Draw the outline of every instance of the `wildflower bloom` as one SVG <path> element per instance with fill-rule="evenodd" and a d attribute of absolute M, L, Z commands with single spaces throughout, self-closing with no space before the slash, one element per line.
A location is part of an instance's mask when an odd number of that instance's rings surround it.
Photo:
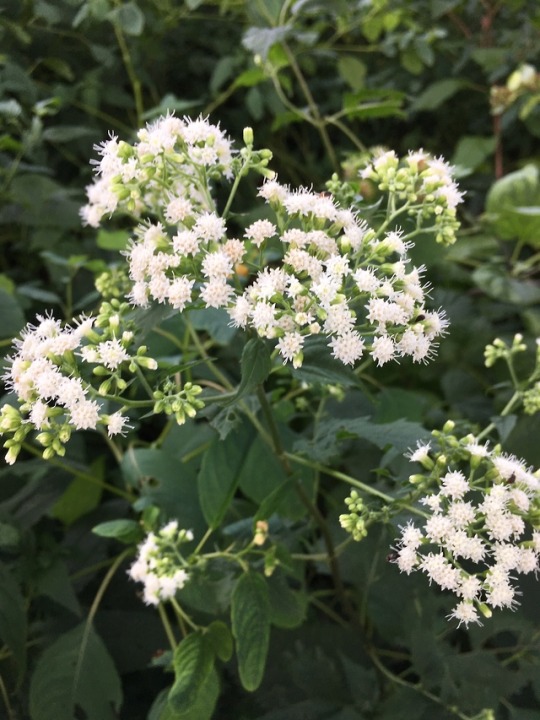
<path fill-rule="evenodd" d="M 193 540 L 193 533 L 189 530 L 179 529 L 177 521 L 172 520 L 156 532 L 150 532 L 138 548 L 138 554 L 128 573 L 132 580 L 143 583 L 143 599 L 146 604 L 158 606 L 160 602 L 173 598 L 189 579 L 187 564 L 184 560 L 180 550 L 181 545 Z"/>
<path fill-rule="evenodd" d="M 448 617 L 462 625 L 480 621 L 480 614 L 489 615 L 494 608 L 515 608 L 518 602 L 519 590 L 515 584 L 516 576 L 538 571 L 540 555 L 537 513 L 539 499 L 539 479 L 522 461 L 480 443 L 472 436 L 459 439 L 443 431 L 435 434 L 438 438 L 439 448 L 419 443 L 417 449 L 409 455 L 411 461 L 420 462 L 428 472 L 423 478 L 426 488 L 433 490 L 420 501 L 430 512 L 422 528 L 410 523 L 402 527 L 395 561 L 402 572 L 420 571 L 426 575 L 430 583 L 453 592 L 459 601 Z M 420 478 L 417 474 L 413 479 L 417 484 Z"/>
<path fill-rule="evenodd" d="M 82 214 L 88 223 L 113 212 L 128 212 L 139 220 L 125 254 L 132 284 L 128 297 L 133 305 L 145 307 L 152 301 L 183 311 L 192 307 L 225 308 L 234 326 L 254 330 L 262 337 L 274 341 L 283 362 L 300 366 L 308 337 L 324 333 L 333 358 L 352 366 L 367 354 L 379 365 L 408 356 L 415 362 L 427 362 L 434 354 L 437 339 L 445 333 L 447 322 L 443 311 L 428 310 L 425 305 L 428 289 L 421 280 L 423 269 L 411 266 L 407 253 L 413 245 L 399 227 L 378 233 L 350 207 L 341 207 L 333 193 L 318 193 L 308 188 L 290 188 L 269 174 L 258 192 L 274 219 L 259 219 L 246 226 L 241 239 L 229 238 L 226 218 L 218 215 L 209 180 L 231 179 L 245 170 L 232 145 L 219 128 L 202 117 L 195 120 L 168 115 L 141 129 L 133 146 L 114 137 L 97 147 L 96 182 L 88 189 L 89 201 Z M 414 191 L 432 199 L 423 201 L 428 216 L 454 212 L 460 198 L 445 162 L 422 152 L 401 162 L 393 151 L 376 156 L 363 175 L 378 180 L 382 189 L 410 202 Z M 279 267 L 265 267 L 265 247 L 271 240 L 273 253 L 282 251 Z M 407 181 L 410 192 L 404 194 L 389 177 L 397 170 Z M 248 286 L 237 280 L 251 274 Z M 101 361 L 112 369 L 113 358 Z"/>

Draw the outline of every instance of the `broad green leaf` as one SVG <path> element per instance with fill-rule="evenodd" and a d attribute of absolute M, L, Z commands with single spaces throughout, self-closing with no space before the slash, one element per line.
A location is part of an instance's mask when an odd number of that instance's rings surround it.
<path fill-rule="evenodd" d="M 485 263 L 473 270 L 472 277 L 476 285 L 490 297 L 498 301 L 511 303 L 522 306 L 535 305 L 540 301 L 540 289 L 537 283 L 530 280 L 523 279 L 519 280 L 510 276 L 506 268 L 502 265 L 490 263 Z"/>
<path fill-rule="evenodd" d="M 25 318 L 22 310 L 15 297 L 4 289 L 0 289 L 0 311 L 2 320 L 0 324 L 0 337 L 5 338 L 10 338 L 17 334 L 25 324 Z"/>
<path fill-rule="evenodd" d="M 85 515 L 95 508 L 96 508 L 100 501 L 103 489 L 99 482 L 94 483 L 79 477 L 75 477 L 62 496 L 55 505 L 51 514 L 68 526 L 72 524 L 79 518 Z M 104 474 L 104 460 L 102 456 L 90 466 L 89 472 L 97 481 L 103 480 Z"/>
<path fill-rule="evenodd" d="M 428 86 L 416 99 L 411 106 L 411 111 L 430 111 L 436 109 L 459 91 L 470 86 L 465 80 L 455 78 L 450 78 L 437 81 Z"/>
<path fill-rule="evenodd" d="M 50 598 L 60 605 L 68 609 L 80 618 L 81 616 L 81 608 L 71 580 L 69 574 L 66 564 L 59 556 L 53 560 L 53 563 L 42 569 L 40 568 L 35 579 L 37 595 L 44 595 Z"/>
<path fill-rule="evenodd" d="M 252 392 L 265 381 L 269 374 L 271 367 L 271 356 L 268 344 L 259 338 L 252 338 L 246 344 L 243 350 L 241 360 L 241 379 L 234 401 Z"/>
<path fill-rule="evenodd" d="M 365 63 L 356 57 L 351 55 L 340 56 L 338 60 L 337 67 L 338 72 L 342 79 L 350 86 L 353 91 L 358 91 L 363 87 L 367 69 Z"/>
<path fill-rule="evenodd" d="M 11 651 L 16 664 L 16 671 L 19 678 L 24 675 L 26 663 L 27 618 L 25 608 L 26 604 L 18 584 L 5 564 L 0 563 L 0 639 Z"/>
<path fill-rule="evenodd" d="M 57 638 L 55 642 L 44 651 L 37 663 L 30 682 L 29 704 L 31 720 L 72 720 L 76 715 L 75 709 L 78 705 L 85 714 L 86 720 L 116 720 L 122 699 L 120 680 L 112 660 L 104 644 L 92 628 L 86 633 L 86 623 L 82 623 L 73 629 Z"/>
<path fill-rule="evenodd" d="M 139 488 L 140 496 L 135 508 L 140 510 L 150 505 L 154 505 L 160 508 L 169 516 L 177 519 L 181 527 L 193 530 L 195 536 L 202 534 L 207 528 L 199 503 L 196 480 L 198 467 L 196 461 L 182 462 L 173 454 L 160 449 L 142 448 L 130 448 L 124 455 L 121 467 L 126 482 Z"/>
<path fill-rule="evenodd" d="M 126 544 L 131 544 L 139 542 L 143 538 L 144 533 L 139 523 L 128 519 L 120 519 L 101 523 L 92 529 L 93 533 L 101 537 L 114 538 Z"/>
<path fill-rule="evenodd" d="M 235 79 L 234 84 L 235 87 L 251 87 L 260 83 L 267 79 L 263 69 L 257 66 L 249 69 L 243 72 Z"/>
<path fill-rule="evenodd" d="M 199 630 L 190 634 L 181 641 L 174 654 L 173 665 L 176 679 L 169 694 L 169 704 L 174 711 L 186 713 L 192 711 L 201 694 L 204 684 L 213 668 L 213 653 L 211 645 Z"/>
<path fill-rule="evenodd" d="M 97 246 L 103 249 L 121 251 L 125 250 L 129 242 L 130 234 L 126 231 L 121 230 L 117 231 L 107 231 L 100 228 L 96 240 Z"/>
<path fill-rule="evenodd" d="M 453 165 L 457 167 L 456 175 L 461 177 L 466 174 L 475 170 L 484 163 L 486 159 L 492 155 L 496 146 L 496 139 L 492 137 L 470 136 L 464 136 L 459 141 L 451 161 Z"/>
<path fill-rule="evenodd" d="M 231 658 L 233 651 L 233 640 L 230 629 L 224 622 L 216 620 L 211 623 L 207 629 L 207 639 L 211 646 L 216 656 L 222 661 L 227 662 Z"/>
<path fill-rule="evenodd" d="M 209 527 L 214 529 L 219 526 L 231 502 L 241 477 L 240 472 L 253 437 L 253 433 L 245 425 L 233 433 L 228 434 L 225 440 L 216 440 L 204 454 L 198 477 L 199 498 L 202 510 Z"/>
<path fill-rule="evenodd" d="M 231 613 L 232 628 L 236 643 L 236 650 L 240 679 L 244 688 L 249 691 L 255 691 L 262 681 L 267 657 L 270 633 L 270 607 L 267 584 L 260 574 L 249 572 L 242 575 L 237 582 L 232 596 Z"/>
<path fill-rule="evenodd" d="M 219 694 L 219 681 L 218 674 L 213 666 L 210 672 L 203 683 L 197 699 L 190 709 L 183 711 L 175 711 L 172 706 L 168 701 L 168 690 L 164 690 L 156 699 L 152 707 L 148 716 L 148 720 L 211 720 Z"/>
<path fill-rule="evenodd" d="M 202 330 L 207 332 L 213 340 L 223 345 L 227 345 L 238 331 L 230 325 L 230 319 L 227 313 L 224 309 L 208 308 L 197 310 L 191 310 L 189 314 L 189 319 L 193 327 L 198 330 Z"/>
<path fill-rule="evenodd" d="M 288 584 L 282 572 L 276 571 L 267 581 L 268 586 L 271 617 L 271 621 L 274 626 L 282 628 L 294 628 L 300 626 L 306 617 L 307 605 L 307 599 L 303 592 L 293 590 Z"/>
<path fill-rule="evenodd" d="M 519 170 L 509 174 L 494 183 L 487 196 L 486 203 L 487 218 L 498 236 L 504 239 L 516 239 L 529 244 L 536 248 L 540 247 L 540 181 L 538 168 L 531 163 Z"/>
<path fill-rule="evenodd" d="M 295 451 L 306 454 L 314 460 L 327 461 L 340 452 L 340 442 L 350 438 L 358 437 L 366 440 L 383 450 L 391 445 L 394 456 L 404 452 L 409 448 L 415 445 L 417 440 L 426 440 L 430 438 L 430 433 L 422 427 L 419 423 L 401 419 L 388 423 L 376 423 L 368 417 L 349 419 L 334 419 L 325 420 L 318 424 L 315 436 L 312 440 L 300 440 L 295 445 Z"/>

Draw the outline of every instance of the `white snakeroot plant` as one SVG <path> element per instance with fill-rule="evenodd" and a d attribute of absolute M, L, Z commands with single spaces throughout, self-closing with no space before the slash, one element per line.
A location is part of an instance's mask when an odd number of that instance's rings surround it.
<path fill-rule="evenodd" d="M 313 335 L 325 335 L 334 358 L 353 366 L 367 353 L 379 365 L 407 356 L 418 362 L 428 361 L 447 325 L 444 312 L 425 309 L 427 287 L 421 282 L 424 269 L 412 266 L 406 254 L 412 245 L 409 235 L 417 233 L 425 218 L 435 217 L 437 238 L 448 243 L 454 241 L 455 207 L 460 198 L 447 165 L 424 152 L 408 158 L 400 176 L 407 177 L 405 195 L 399 183 L 388 184 L 388 173 L 398 161 L 394 155 L 378 158 L 365 172 L 392 196 L 382 227 L 370 228 L 354 207 L 343 207 L 331 193 L 320 194 L 305 188 L 293 189 L 279 183 L 267 166 L 270 153 L 253 151 L 251 130 L 245 132 L 246 147 L 238 153 L 220 129 L 203 119 L 189 120 L 167 116 L 141 130 L 133 146 L 113 137 L 98 147 L 100 158 L 96 163 L 96 181 L 88 189 L 89 203 L 82 210 L 83 221 L 97 227 L 103 219 L 117 213 L 128 213 L 137 220 L 126 256 L 132 285 L 128 298 L 134 306 L 146 307 L 154 301 L 184 312 L 192 308 L 225 308 L 234 326 L 253 331 L 274 342 L 283 361 L 301 366 L 305 341 Z M 259 192 L 270 218 L 253 221 L 239 234 L 241 238 L 229 236 L 228 215 L 238 183 L 250 167 L 267 177 Z M 404 208 L 417 219 L 415 230 L 409 234 L 391 225 Z M 231 194 L 222 212 L 215 199 L 214 184 L 225 181 L 232 182 Z M 280 267 L 268 268 L 269 251 L 281 256 Z"/>
<path fill-rule="evenodd" d="M 516 580 L 520 574 L 538 573 L 540 556 L 540 526 L 538 521 L 540 506 L 540 471 L 533 471 L 523 461 L 502 452 L 500 446 L 491 447 L 480 443 L 471 435 L 459 438 L 453 434 L 453 423 L 448 422 L 441 433 L 435 432 L 434 443 L 422 444 L 410 454 L 411 461 L 421 465 L 424 471 L 409 478 L 421 495 L 420 500 L 428 515 L 421 526 L 411 521 L 402 527 L 396 550 L 395 561 L 401 571 L 407 574 L 417 571 L 424 573 L 430 583 L 455 594 L 457 602 L 449 617 L 465 625 L 480 621 L 481 616 L 490 617 L 494 608 L 516 609 L 520 593 Z"/>

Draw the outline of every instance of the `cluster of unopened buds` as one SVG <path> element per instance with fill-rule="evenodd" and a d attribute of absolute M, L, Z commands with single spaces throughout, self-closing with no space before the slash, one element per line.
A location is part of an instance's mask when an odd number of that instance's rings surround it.
<path fill-rule="evenodd" d="M 189 530 L 179 528 L 177 520 L 172 520 L 156 532 L 150 532 L 139 546 L 136 559 L 128 571 L 129 576 L 135 581 L 143 583 L 143 599 L 146 604 L 157 606 L 161 602 L 173 599 L 178 591 L 182 588 L 189 579 L 188 564 L 181 552 L 181 546 L 193 540 L 193 533 Z"/>
<path fill-rule="evenodd" d="M 515 608 L 520 594 L 515 582 L 517 575 L 538 572 L 540 556 L 540 488 L 539 471 L 533 472 L 523 461 L 502 452 L 500 447 L 479 443 L 472 434 L 458 439 L 453 433 L 454 425 L 450 420 L 441 432 L 435 431 L 433 441 L 420 444 L 410 455 L 410 460 L 423 468 L 423 472 L 410 476 L 411 483 L 423 494 L 421 502 L 425 509 L 425 520 L 420 527 L 411 521 L 402 527 L 395 555 L 395 561 L 402 572 L 422 571 L 432 583 L 455 594 L 459 601 L 449 615 L 463 625 L 480 621 L 481 616 L 490 617 L 494 608 Z"/>

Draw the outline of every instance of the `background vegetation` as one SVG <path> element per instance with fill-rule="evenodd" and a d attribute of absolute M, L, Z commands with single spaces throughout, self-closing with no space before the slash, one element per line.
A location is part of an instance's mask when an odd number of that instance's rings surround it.
<path fill-rule="evenodd" d="M 420 239 L 412 255 L 436 287 L 433 302 L 446 308 L 452 327 L 434 362 L 420 367 L 403 363 L 378 370 L 371 385 L 330 390 L 329 409 L 342 417 L 369 416 L 380 434 L 354 432 L 328 453 L 336 468 L 382 488 L 409 474 L 402 453 L 415 437 L 396 435 L 396 423 L 405 420 L 426 432 L 450 419 L 486 426 L 502 409 L 510 391 L 503 371 L 483 367 L 484 345 L 521 331 L 530 345 L 519 368 L 526 372 L 534 361 L 534 341 L 540 334 L 538 269 L 540 242 L 540 183 L 538 177 L 540 125 L 540 10 L 536 0 L 370 0 L 225 0 L 210 2 L 195 0 L 6 0 L 0 13 L 0 342 L 6 355 L 23 324 L 49 309 L 66 318 L 96 306 L 95 276 L 119 263 L 117 234 L 82 226 L 79 214 L 92 173 L 93 146 L 112 132 L 129 141 L 139 127 L 169 110 L 219 121 L 231 137 L 241 139 L 244 126 L 253 126 L 256 146 L 270 148 L 281 181 L 321 189 L 333 173 L 352 178 L 368 152 L 381 145 L 402 153 L 421 147 L 452 162 L 465 196 L 460 240 L 448 249 Z M 171 684 L 164 631 L 155 610 L 143 606 L 125 572 L 129 561 L 117 539 L 94 535 L 91 528 L 108 520 L 135 519 L 150 505 L 196 529 L 202 518 L 196 482 L 200 469 L 200 448 L 214 442 L 215 427 L 192 421 L 172 428 L 157 450 L 152 444 L 163 431 L 162 421 L 149 418 L 124 442 L 120 464 L 98 435 L 76 433 L 65 458 L 44 462 L 37 447 L 28 446 L 20 462 L 0 470 L 0 709 L 11 720 L 70 720 L 72 709 L 57 710 L 51 695 L 78 670 L 77 718 L 173 720 L 176 716 L 160 706 L 159 693 Z M 222 664 L 219 698 L 212 718 L 333 720 L 473 717 L 532 720 L 540 703 L 538 609 L 539 589 L 530 577 L 517 612 L 499 612 L 484 626 L 457 630 L 446 622 L 447 598 L 414 578 L 405 578 L 385 559 L 396 533 L 395 524 L 376 526 L 361 543 L 349 544 L 339 559 L 340 587 L 323 561 L 277 571 L 269 580 L 274 624 L 264 680 L 255 692 L 245 692 L 234 660 Z M 182 599 L 204 623 L 227 616 L 232 579 L 216 570 Z M 538 415 L 497 420 L 503 447 L 539 467 Z M 239 381 L 239 357 L 231 329 L 204 317 L 199 328 L 233 384 Z M 274 486 L 255 491 L 246 479 L 220 530 L 225 538 L 239 532 L 238 522 L 251 520 Z M 296 552 L 322 553 L 321 533 L 298 512 L 282 510 L 277 533 L 303 539 Z M 343 508 L 344 491 L 322 476 L 317 508 L 337 544 L 345 538 L 337 519 Z M 297 432 L 309 432 L 314 409 L 309 400 L 281 403 L 281 419 Z M 147 336 L 152 352 L 167 358 L 176 352 L 158 331 L 179 331 L 168 319 Z M 201 720 L 213 711 L 200 708 L 188 716 Z M 513 182 L 510 190 L 494 183 L 506 176 Z M 244 474 L 258 475 L 260 456 Z M 120 491 L 127 485 L 137 504 Z"/>

